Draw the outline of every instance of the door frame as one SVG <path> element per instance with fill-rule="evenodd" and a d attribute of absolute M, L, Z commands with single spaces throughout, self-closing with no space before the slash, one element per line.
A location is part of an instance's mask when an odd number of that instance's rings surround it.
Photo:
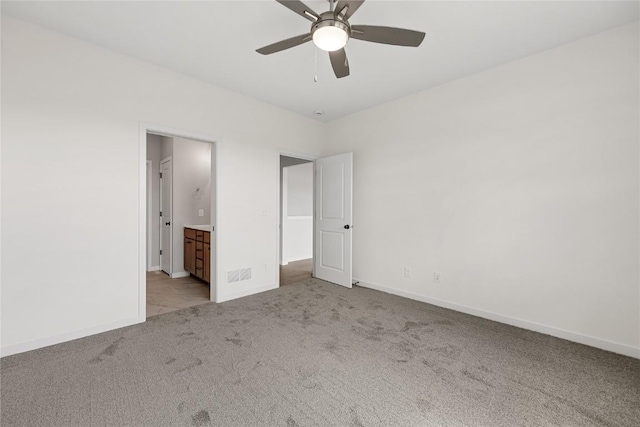
<path fill-rule="evenodd" d="M 146 160 L 147 169 L 146 176 L 147 206 L 146 204 L 147 212 L 147 245 L 146 249 L 147 265 L 147 271 L 152 271 L 153 266 L 153 255 L 151 251 L 153 247 L 152 243 L 153 233 L 153 164 L 153 160 Z"/>
<path fill-rule="evenodd" d="M 171 222 L 173 222 L 173 164 L 172 155 L 160 160 L 160 173 L 162 173 L 163 164 L 168 163 L 171 175 L 169 209 Z M 172 278 L 173 278 L 173 224 L 170 224 L 169 239 L 168 248 L 169 246 L 169 271 L 165 272 Z M 159 224 L 159 249 L 164 250 L 163 233 L 163 229 L 164 215 Z M 159 210 L 163 212 L 163 188 L 165 184 L 164 178 L 160 178 L 159 200 L 160 206 Z M 163 270 L 162 255 L 160 255 L 159 263 L 161 273 Z"/>
<path fill-rule="evenodd" d="M 280 287 L 281 240 L 282 232 L 281 226 L 282 214 L 281 204 L 282 190 L 282 184 L 280 170 L 282 169 L 281 162 L 281 156 L 285 156 L 299 159 L 308 160 L 314 165 L 313 180 L 313 217 L 312 224 L 313 230 L 312 243 L 313 247 L 312 252 L 312 276 L 314 276 L 315 264 L 315 230 L 316 226 L 315 203 L 315 161 L 321 156 L 293 151 L 284 149 L 277 149 L 277 200 L 276 204 L 277 208 L 276 225 L 276 283 L 277 287 Z"/>
<path fill-rule="evenodd" d="M 219 173 L 221 142 L 218 138 L 208 135 L 145 122 L 139 122 L 139 146 L 138 153 L 139 157 L 138 194 L 139 205 L 138 226 L 138 322 L 146 322 L 146 261 L 147 239 L 147 181 L 146 173 L 147 151 L 147 133 L 170 137 L 179 137 L 211 143 L 213 182 L 211 187 L 212 195 L 211 201 L 212 205 L 210 222 L 214 229 L 212 240 L 215 245 L 215 254 L 211 257 L 210 274 L 210 300 L 214 302 L 219 301 L 218 273 L 220 232 L 219 231 L 218 216 Z"/>

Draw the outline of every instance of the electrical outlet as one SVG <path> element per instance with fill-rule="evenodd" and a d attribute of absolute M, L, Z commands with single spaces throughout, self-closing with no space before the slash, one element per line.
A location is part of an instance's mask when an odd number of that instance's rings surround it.
<path fill-rule="evenodd" d="M 204 209 L 199 209 L 198 211 L 198 215 L 199 217 L 203 217 L 204 215 Z"/>
<path fill-rule="evenodd" d="M 434 272 L 434 282 L 439 284 L 442 283 L 442 273 L 440 272 Z"/>
<path fill-rule="evenodd" d="M 412 272 L 411 268 L 407 267 L 404 267 L 404 277 L 409 278 L 413 277 L 412 276 Z"/>

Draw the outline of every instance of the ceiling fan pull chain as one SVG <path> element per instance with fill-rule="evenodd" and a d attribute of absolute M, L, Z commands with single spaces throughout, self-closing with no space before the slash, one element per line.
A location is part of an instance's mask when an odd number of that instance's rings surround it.
<path fill-rule="evenodd" d="M 318 82 L 317 69 L 317 48 L 314 47 L 314 82 L 316 83 Z"/>

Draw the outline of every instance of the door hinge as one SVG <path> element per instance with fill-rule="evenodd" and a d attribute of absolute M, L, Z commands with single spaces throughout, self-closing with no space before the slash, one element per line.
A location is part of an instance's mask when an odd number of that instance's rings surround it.
<path fill-rule="evenodd" d="M 159 173 L 161 180 L 163 176 L 163 174 L 162 173 Z"/>
<path fill-rule="evenodd" d="M 160 250 L 160 254 L 161 256 L 163 252 L 161 251 L 163 250 Z"/>
<path fill-rule="evenodd" d="M 162 211 L 160 211 L 160 215 L 158 216 L 162 217 L 163 216 Z"/>

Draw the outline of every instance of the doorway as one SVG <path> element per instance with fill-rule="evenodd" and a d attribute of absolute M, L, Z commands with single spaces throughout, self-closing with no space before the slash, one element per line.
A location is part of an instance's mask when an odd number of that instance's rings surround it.
<path fill-rule="evenodd" d="M 314 160 L 280 152 L 279 157 L 280 187 L 278 228 L 279 234 L 279 286 L 298 282 L 314 277 L 349 288 L 352 288 L 352 193 L 353 153 L 346 153 Z"/>
<path fill-rule="evenodd" d="M 280 267 L 280 286 L 297 283 L 312 277 L 313 273 L 313 169 L 313 160 L 281 155 L 280 160 L 280 249 L 279 253 Z"/>
<path fill-rule="evenodd" d="M 146 254 L 149 264 L 144 274 L 144 306 L 145 318 L 214 301 L 215 297 L 217 240 L 214 233 L 216 216 L 216 192 L 215 143 L 193 138 L 187 138 L 166 132 L 148 132 L 146 134 L 146 163 L 151 166 L 151 171 L 147 173 L 147 225 Z"/>

